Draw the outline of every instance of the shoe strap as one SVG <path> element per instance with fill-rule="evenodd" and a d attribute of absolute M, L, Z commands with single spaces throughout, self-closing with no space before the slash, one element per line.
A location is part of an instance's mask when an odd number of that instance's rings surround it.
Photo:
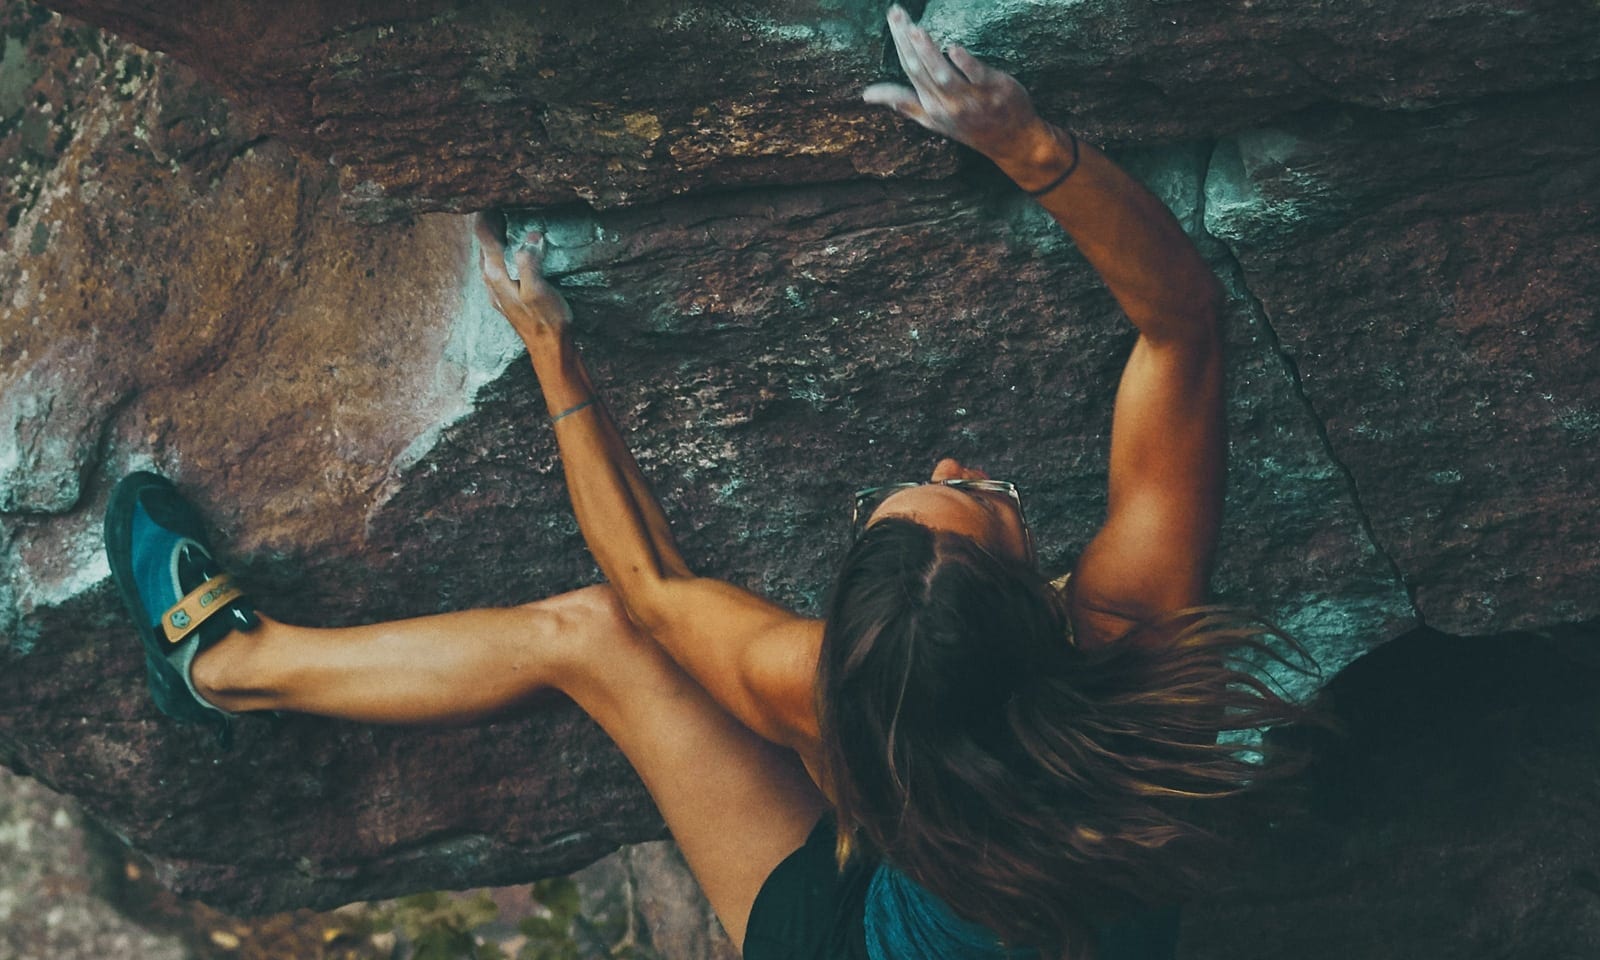
<path fill-rule="evenodd" d="M 244 591 L 234 584 L 231 574 L 222 573 L 200 585 L 162 615 L 161 625 L 164 636 L 170 646 L 178 646 L 204 622 L 227 607 L 229 603 L 244 595 Z"/>

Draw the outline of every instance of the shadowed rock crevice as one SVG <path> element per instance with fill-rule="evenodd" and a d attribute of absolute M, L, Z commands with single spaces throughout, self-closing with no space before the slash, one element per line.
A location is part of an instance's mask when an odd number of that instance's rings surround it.
<path fill-rule="evenodd" d="M 1462 638 L 1420 628 L 1357 660 L 1328 684 L 1317 703 L 1342 729 L 1341 735 L 1277 730 L 1273 739 L 1310 752 L 1299 813 L 1255 821 L 1255 847 L 1235 886 L 1186 911 L 1184 956 L 1246 960 L 1273 958 L 1399 960 L 1419 955 L 1583 960 L 1600 940 L 1600 905 L 1590 887 L 1600 848 L 1600 624 L 1592 621 L 1521 633 Z"/>
<path fill-rule="evenodd" d="M 1242 300 L 1260 327 L 1272 353 L 1278 358 L 1309 420 L 1313 425 L 1327 460 L 1336 468 L 1344 479 L 1353 514 L 1373 552 L 1380 557 L 1397 585 L 1405 592 L 1411 615 L 1421 627 L 1425 625 L 1421 612 L 1417 608 L 1414 594 L 1397 562 L 1379 539 L 1366 510 L 1362 507 L 1360 490 L 1354 475 L 1346 464 L 1342 463 L 1328 435 L 1327 428 L 1306 391 L 1295 359 L 1283 346 L 1262 303 L 1250 290 L 1243 268 L 1227 243 L 1207 234 L 1224 266 L 1220 274 L 1233 296 Z"/>

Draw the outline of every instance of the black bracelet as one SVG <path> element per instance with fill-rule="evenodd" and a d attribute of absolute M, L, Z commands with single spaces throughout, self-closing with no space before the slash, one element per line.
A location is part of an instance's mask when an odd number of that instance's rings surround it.
<path fill-rule="evenodd" d="M 594 404 L 596 400 L 592 397 L 552 416 L 549 421 L 553 424 L 582 410 Z"/>
<path fill-rule="evenodd" d="M 1071 142 L 1072 157 L 1071 162 L 1064 172 L 1046 186 L 1040 189 L 1026 192 L 1030 197 L 1039 198 L 1047 194 L 1057 188 L 1073 174 L 1079 165 L 1080 155 L 1078 138 L 1068 129 L 1067 132 Z"/>

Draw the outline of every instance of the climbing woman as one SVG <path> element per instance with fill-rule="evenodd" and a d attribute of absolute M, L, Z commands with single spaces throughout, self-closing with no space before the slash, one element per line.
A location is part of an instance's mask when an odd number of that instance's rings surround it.
<path fill-rule="evenodd" d="M 1239 663 L 1264 649 L 1265 630 L 1204 604 L 1221 512 L 1224 448 L 1217 282 L 1168 210 L 1098 150 L 1039 118 L 1021 84 L 954 45 L 944 52 L 896 6 L 887 19 L 910 85 L 873 84 L 863 97 L 982 153 L 1055 216 L 1140 332 L 1116 393 L 1105 521 L 1067 576 L 1053 583 L 1038 567 L 1017 488 L 946 458 L 920 483 L 869 478 L 852 505 L 856 533 L 822 621 L 800 617 L 736 586 L 692 573 L 572 341 L 569 306 L 541 273 L 540 238 L 518 246 L 510 279 L 502 225 L 479 218 L 482 275 L 494 305 L 521 335 L 539 379 L 580 527 L 607 583 L 532 604 L 329 630 L 290 625 L 259 615 L 212 559 L 198 517 L 170 482 L 143 472 L 121 482 L 107 513 L 107 547 L 116 579 L 145 642 L 152 694 L 169 715 L 226 725 L 237 711 L 294 711 L 380 723 L 460 722 L 492 714 L 545 687 L 564 691 L 606 730 L 638 771 L 730 937 L 749 958 L 1111 957 L 1127 930 L 1111 922 L 1140 905 L 1174 903 L 1194 881 L 1217 804 L 1262 776 L 1254 758 L 1221 734 L 1277 722 L 1295 711 Z M 1145 939 L 1172 944 L 1169 913 L 1164 929 Z"/>

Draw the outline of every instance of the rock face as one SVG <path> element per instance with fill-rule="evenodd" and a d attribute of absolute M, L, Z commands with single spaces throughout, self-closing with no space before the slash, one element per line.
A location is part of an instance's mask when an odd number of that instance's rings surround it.
<path fill-rule="evenodd" d="M 1460 632 L 1592 616 L 1600 573 L 1600 547 L 1589 533 L 1597 491 L 1593 472 L 1580 465 L 1599 436 L 1600 290 L 1593 285 L 1600 258 L 1600 127 L 1573 121 L 1574 104 L 1600 102 L 1600 87 L 1590 83 L 1552 95 L 1498 97 L 1396 118 L 1356 108 L 1309 112 L 1277 126 L 1231 137 L 1219 144 L 1207 183 L 1206 228 L 1234 248 L 1339 462 L 1348 469 L 1373 536 L 1401 572 L 1419 611 L 1431 625 Z M 1263 210 L 1295 227 L 1293 239 L 1251 220 Z M 1508 140 L 1520 145 L 1508 152 L 1481 148 Z M 1560 557 L 1537 555 L 1557 543 Z M 1300 281 L 1318 276 L 1313 293 Z"/>
<path fill-rule="evenodd" d="M 662 829 L 642 789 L 598 730 L 559 697 L 470 730 L 390 730 L 300 718 L 244 721 L 237 752 L 220 758 L 151 708 L 100 552 L 99 517 L 117 476 L 150 465 L 174 477 L 214 520 L 224 552 L 275 617 L 328 626 L 535 599 L 596 578 L 569 513 L 532 375 L 478 287 L 466 218 L 443 213 L 506 203 L 546 232 L 589 357 L 697 568 L 814 612 L 843 545 L 851 488 L 920 474 L 947 453 L 1021 482 L 1046 565 L 1065 569 L 1101 520 L 1110 400 L 1132 333 L 1056 225 L 982 161 L 858 103 L 860 86 L 889 74 L 876 3 L 631 4 L 626 19 L 600 5 L 549 3 L 538 20 L 512 4 L 225 2 L 195 10 L 162 3 L 60 0 L 59 10 L 120 32 L 119 41 L 14 0 L 0 6 L 0 155 L 7 225 L 0 256 L 0 726 L 0 760 L 49 782 L 160 862 L 173 886 L 239 910 L 342 902 L 426 886 L 475 885 L 561 872 Z M 1043 111 L 1108 144 L 1173 207 L 1228 285 L 1232 388 L 1229 517 L 1216 584 L 1221 598 L 1262 609 L 1309 642 L 1327 674 L 1421 621 L 1450 633 L 1482 633 L 1600 616 L 1592 447 L 1600 426 L 1596 361 L 1600 134 L 1588 119 L 1600 88 L 1600 14 L 1588 2 L 1152 3 L 928 3 L 924 22 L 1024 78 Z"/>
<path fill-rule="evenodd" d="M 352 903 L 321 914 L 305 909 L 257 917 L 232 917 L 198 902 L 181 900 L 145 876 L 143 858 L 85 824 L 76 804 L 30 779 L 0 768 L 0 949 L 6 960 L 210 960 L 337 956 L 352 960 L 430 955 L 407 926 L 451 930 L 499 947 L 505 956 L 552 956 L 563 947 L 581 957 L 631 956 L 643 960 L 737 960 L 738 954 L 716 920 L 680 852 L 669 840 L 629 845 L 570 876 L 570 884 L 543 889 L 538 884 L 452 892 L 446 905 L 437 893 L 409 900 Z M 546 921 L 534 947 L 521 924 L 534 916 Z M 551 901 L 563 912 L 559 921 L 552 917 Z"/>
<path fill-rule="evenodd" d="M 374 3 L 249 0 L 216 5 L 201 16 L 180 15 L 162 2 L 62 5 L 54 8 L 115 30 L 128 40 L 173 52 L 224 91 L 268 116 L 273 132 L 320 155 L 345 156 L 342 172 L 352 206 L 375 218 L 410 210 L 473 210 L 496 204 L 544 204 L 585 200 L 604 206 L 645 202 L 704 188 L 793 183 L 793 157 L 803 154 L 809 180 L 844 180 L 868 175 L 949 173 L 951 154 L 898 125 L 870 121 L 856 94 L 859 78 L 876 72 L 882 59 L 883 24 L 875 4 L 826 0 L 742 4 L 736 13 L 712 4 L 649 3 L 626 8 L 561 1 L 531 11 L 519 4 L 402 0 Z"/>

